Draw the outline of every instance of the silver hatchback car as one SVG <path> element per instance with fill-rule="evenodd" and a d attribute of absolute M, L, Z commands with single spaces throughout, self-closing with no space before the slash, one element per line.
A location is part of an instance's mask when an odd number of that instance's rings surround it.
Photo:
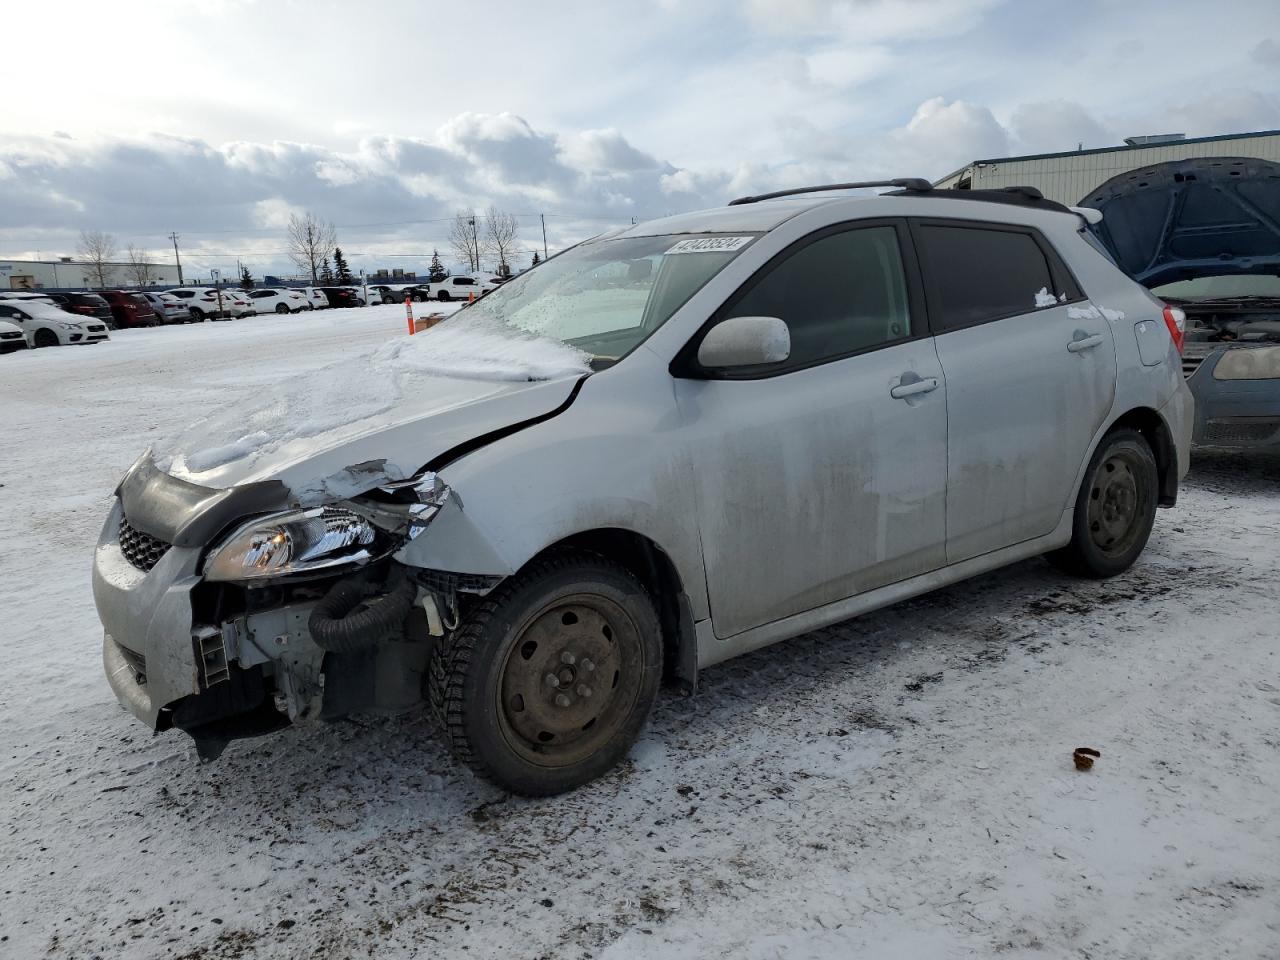
<path fill-rule="evenodd" d="M 1188 465 L 1193 403 L 1180 371 L 1181 317 L 1119 271 L 1084 235 L 1086 214 L 1042 199 L 1032 190 L 948 193 L 908 179 L 889 194 L 744 197 L 727 207 L 645 223 L 565 250 L 424 333 L 389 343 L 373 358 L 413 380 L 393 398 L 301 429 L 236 410 L 232 432 L 145 454 L 122 479 L 96 551 L 93 575 L 107 674 L 119 701 L 154 730 L 184 729 L 210 759 L 230 741 L 310 718 L 431 706 L 458 758 L 507 788 L 530 795 L 559 793 L 601 775 L 627 754 L 665 680 L 691 690 L 701 667 L 1037 554 L 1072 574 L 1102 578 L 1123 572 L 1144 549 L 1158 506 L 1172 506 Z M 331 391 L 342 404 L 363 380 L 354 367 Z M 312 419 L 333 395 L 289 408 Z"/>

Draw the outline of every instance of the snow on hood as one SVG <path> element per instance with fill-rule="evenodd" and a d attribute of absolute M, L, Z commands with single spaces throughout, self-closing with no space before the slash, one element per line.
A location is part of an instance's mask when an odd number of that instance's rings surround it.
<path fill-rule="evenodd" d="M 293 370 L 272 388 L 269 398 L 242 397 L 159 442 L 153 448 L 156 465 L 174 476 L 206 485 L 223 486 L 274 474 L 286 466 L 315 458 L 318 453 L 397 426 L 503 394 L 515 392 L 536 382 L 580 376 L 590 371 L 589 356 L 563 343 L 506 328 L 476 327 L 461 316 L 411 337 L 405 335 L 316 370 Z M 389 448 L 382 457 L 394 457 L 401 451 Z M 491 429 L 482 422 L 474 432 Z"/>

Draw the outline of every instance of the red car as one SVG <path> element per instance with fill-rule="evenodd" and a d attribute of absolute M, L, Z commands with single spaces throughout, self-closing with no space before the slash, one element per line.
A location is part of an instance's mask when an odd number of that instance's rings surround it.
<path fill-rule="evenodd" d="M 161 322 L 150 303 L 141 295 L 118 290 L 107 290 L 100 294 L 109 304 L 112 315 L 119 329 L 158 326 Z"/>

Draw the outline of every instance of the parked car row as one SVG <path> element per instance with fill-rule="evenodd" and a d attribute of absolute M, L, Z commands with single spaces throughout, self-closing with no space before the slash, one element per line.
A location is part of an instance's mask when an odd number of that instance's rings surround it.
<path fill-rule="evenodd" d="M 192 286 L 157 292 L 138 293 L 121 290 L 86 292 L 0 291 L 0 354 L 36 347 L 98 342 L 108 339 L 110 330 L 237 318 L 262 314 L 289 314 L 332 307 L 356 307 L 366 305 L 361 291 L 351 287 L 270 287 L 245 290 L 239 288 Z M 370 287 L 369 302 L 389 302 L 382 292 Z"/>

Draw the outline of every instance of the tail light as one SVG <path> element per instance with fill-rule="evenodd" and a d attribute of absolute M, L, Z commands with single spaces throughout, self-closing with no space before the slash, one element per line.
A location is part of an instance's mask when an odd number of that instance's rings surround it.
<path fill-rule="evenodd" d="M 1186 314 L 1182 309 L 1167 305 L 1163 309 L 1163 317 L 1179 355 L 1183 353 L 1186 322 Z"/>

